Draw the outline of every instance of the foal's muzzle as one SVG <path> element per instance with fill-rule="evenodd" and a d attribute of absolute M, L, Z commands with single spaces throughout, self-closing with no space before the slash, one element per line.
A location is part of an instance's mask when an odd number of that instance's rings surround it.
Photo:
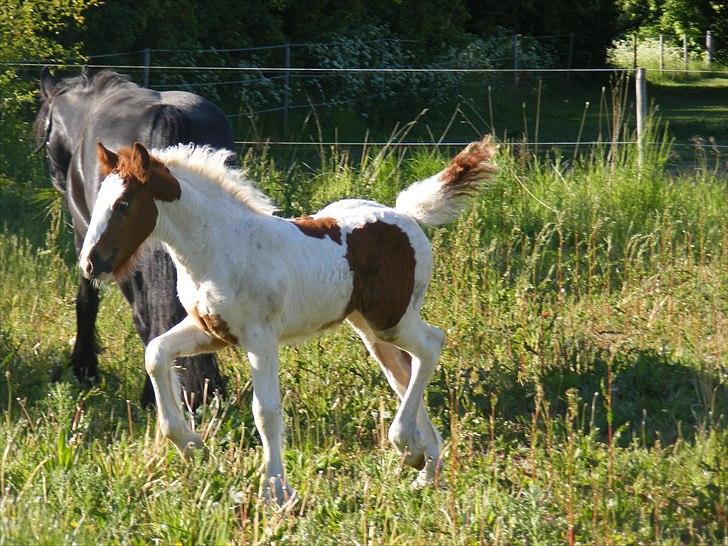
<path fill-rule="evenodd" d="M 87 256 L 83 257 L 79 260 L 79 266 L 85 278 L 103 280 L 110 277 L 113 270 L 113 255 L 107 258 L 102 258 L 94 248 Z"/>

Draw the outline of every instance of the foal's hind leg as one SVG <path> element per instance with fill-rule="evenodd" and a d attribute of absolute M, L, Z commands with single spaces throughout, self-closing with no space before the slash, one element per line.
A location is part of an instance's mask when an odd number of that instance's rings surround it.
<path fill-rule="evenodd" d="M 369 325 L 359 313 L 354 313 L 346 319 L 360 336 L 371 355 L 380 365 L 391 387 L 398 395 L 400 399 L 404 397 L 411 378 L 412 360 L 409 354 L 392 344 L 379 339 Z M 418 433 L 425 443 L 425 453 L 424 468 L 421 459 L 414 465 L 422 471 L 413 485 L 420 486 L 433 481 L 441 461 L 442 438 L 430 419 L 424 402 L 420 397 L 416 420 Z"/>
<path fill-rule="evenodd" d="M 412 355 L 411 377 L 389 431 L 389 438 L 399 451 L 405 454 L 408 464 L 419 467 L 426 463 L 426 441 L 419 433 L 417 426 L 417 416 L 424 391 L 435 369 L 445 338 L 442 331 L 425 323 L 418 314 L 408 313 L 400 322 L 392 334 L 392 343 Z"/>
<path fill-rule="evenodd" d="M 180 453 L 184 456 L 190 443 L 196 446 L 201 445 L 201 435 L 190 430 L 184 418 L 181 402 L 179 381 L 172 367 L 174 359 L 179 356 L 187 356 L 217 350 L 225 346 L 223 342 L 213 338 L 201 329 L 191 317 L 187 317 L 167 332 L 151 340 L 147 346 L 145 353 L 145 366 L 151 380 L 157 403 L 158 422 L 163 435 L 174 443 Z"/>

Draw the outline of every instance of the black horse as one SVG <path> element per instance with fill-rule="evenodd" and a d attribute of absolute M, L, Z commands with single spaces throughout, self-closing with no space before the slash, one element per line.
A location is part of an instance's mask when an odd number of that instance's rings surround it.
<path fill-rule="evenodd" d="M 56 82 L 44 67 L 40 80 L 41 106 L 34 125 L 37 148 L 45 147 L 53 184 L 64 196 L 72 217 L 77 256 L 81 248 L 102 178 L 96 159 L 96 142 L 102 141 L 112 149 L 138 141 L 149 147 L 161 148 L 180 143 L 207 144 L 217 148 L 233 148 L 232 130 L 223 112 L 209 101 L 192 93 L 176 91 L 158 92 L 138 86 L 121 74 L 104 70 L 92 76 L 86 74 Z M 159 249 L 143 260 L 132 276 L 118 283 L 132 308 L 134 325 L 144 344 L 184 319 L 185 312 L 176 296 L 176 274 L 171 258 Z M 77 333 L 70 362 L 76 377 L 83 381 L 95 381 L 98 377 L 98 354 L 100 350 L 95 324 L 99 303 L 98 288 L 81 276 L 76 303 Z M 181 368 L 180 381 L 195 406 L 201 403 L 207 378 L 209 395 L 224 391 L 225 382 L 212 355 L 203 355 L 190 358 L 180 358 L 177 363 Z M 140 400 L 145 406 L 154 402 L 153 390 L 148 377 Z"/>

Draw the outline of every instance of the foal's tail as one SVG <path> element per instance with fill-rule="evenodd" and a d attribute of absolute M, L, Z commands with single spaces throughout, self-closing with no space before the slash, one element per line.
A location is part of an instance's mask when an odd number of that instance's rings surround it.
<path fill-rule="evenodd" d="M 483 187 L 485 183 L 498 168 L 490 162 L 498 148 L 487 135 L 483 140 L 471 143 L 453 159 L 446 168 L 430 178 L 416 182 L 401 192 L 396 199 L 395 210 L 414 218 L 418 223 L 428 226 L 444 224 L 454 220 L 461 213 L 469 198 L 477 194 Z"/>

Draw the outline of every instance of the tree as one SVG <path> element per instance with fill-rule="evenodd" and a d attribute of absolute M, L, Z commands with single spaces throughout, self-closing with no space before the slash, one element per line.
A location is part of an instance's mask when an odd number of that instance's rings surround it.
<path fill-rule="evenodd" d="M 81 27 L 84 22 L 84 11 L 98 0 L 1 0 L 0 5 L 0 142 L 3 152 L 0 156 L 0 172 L 7 172 L 12 166 L 27 163 L 28 144 L 30 132 L 27 121 L 32 115 L 37 86 L 39 69 L 19 67 L 6 64 L 25 60 L 40 61 L 52 59 L 62 61 L 79 55 L 81 47 L 79 43 L 63 45 L 59 37 L 65 32 Z"/>
<path fill-rule="evenodd" d="M 647 2 L 640 0 L 619 0 L 621 29 L 625 32 L 639 32 L 643 34 L 663 34 L 676 40 L 685 33 L 693 43 L 702 47 L 706 31 L 711 30 L 716 37 L 716 49 L 724 58 L 728 56 L 728 4 L 718 0 L 651 0 Z"/>

